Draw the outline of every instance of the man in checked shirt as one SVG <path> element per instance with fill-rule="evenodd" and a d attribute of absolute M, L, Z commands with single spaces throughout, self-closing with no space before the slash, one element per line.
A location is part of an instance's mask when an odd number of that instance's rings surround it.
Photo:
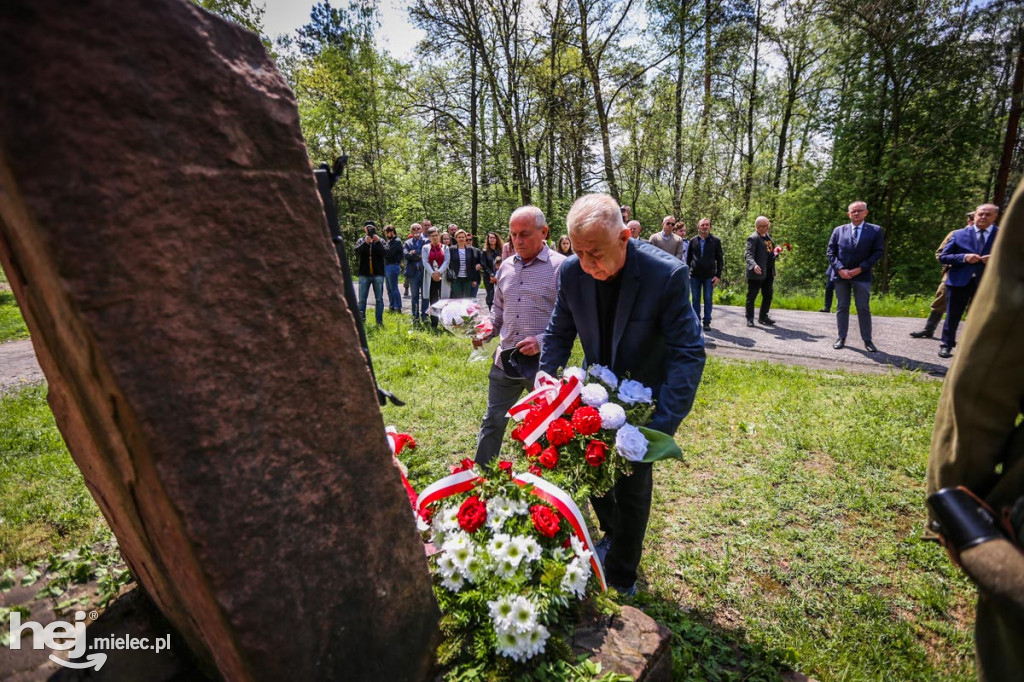
<path fill-rule="evenodd" d="M 478 445 L 475 460 L 479 465 L 488 465 L 498 453 L 508 421 L 507 411 L 525 391 L 533 390 L 532 377 L 508 376 L 501 357 L 502 351 L 516 348 L 521 355 L 536 357 L 540 352 L 540 339 L 550 319 L 557 295 L 558 271 L 565 257 L 546 247 L 549 229 L 544 215 L 538 207 L 527 205 L 514 210 L 509 220 L 509 235 L 515 252 L 513 257 L 504 260 L 497 272 L 494 303 L 491 312 L 492 333 L 474 338 L 474 346 L 479 347 L 495 335 L 499 335 L 500 343 L 489 373 L 488 404 L 478 437 Z"/>

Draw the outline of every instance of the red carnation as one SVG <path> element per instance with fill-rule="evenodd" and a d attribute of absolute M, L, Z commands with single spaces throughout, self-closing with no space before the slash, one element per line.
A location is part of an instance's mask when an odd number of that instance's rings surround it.
<path fill-rule="evenodd" d="M 543 449 L 538 458 L 538 462 L 543 466 L 549 469 L 553 469 L 558 464 L 559 458 L 557 450 L 553 446 L 549 446 Z"/>
<path fill-rule="evenodd" d="M 453 474 L 468 470 L 473 468 L 475 464 L 474 461 L 467 458 L 464 458 L 459 465 L 452 466 L 451 473 Z"/>
<path fill-rule="evenodd" d="M 590 466 L 597 467 L 604 463 L 607 455 L 608 448 L 607 444 L 599 440 L 591 440 L 586 448 L 585 460 Z"/>
<path fill-rule="evenodd" d="M 560 529 L 560 522 L 558 514 L 547 506 L 538 504 L 534 505 L 530 508 L 531 517 L 535 528 L 541 535 L 552 539 Z"/>
<path fill-rule="evenodd" d="M 499 463 L 499 469 L 507 474 L 511 479 L 513 466 L 512 462 L 505 460 L 501 460 Z"/>
<path fill-rule="evenodd" d="M 548 427 L 546 432 L 546 436 L 551 445 L 558 447 L 569 443 L 575 435 L 572 424 L 567 420 L 563 418 L 559 418 L 552 421 Z"/>
<path fill-rule="evenodd" d="M 525 437 L 524 432 L 526 428 L 526 421 L 522 422 L 513 429 L 511 433 L 511 437 L 515 440 L 522 442 Z"/>
<path fill-rule="evenodd" d="M 572 426 L 580 435 L 587 436 L 596 434 L 601 429 L 602 420 L 598 409 L 590 406 L 585 406 L 580 408 L 573 414 L 572 421 Z"/>
<path fill-rule="evenodd" d="M 528 469 L 529 473 L 539 477 L 543 477 L 543 470 L 535 464 L 529 466 Z"/>
<path fill-rule="evenodd" d="M 427 523 L 431 523 L 434 511 L 431 507 L 425 506 L 420 510 L 419 515 L 422 520 Z"/>
<path fill-rule="evenodd" d="M 417 445 L 416 441 L 408 434 L 403 434 L 395 434 L 394 438 L 395 448 L 395 455 L 398 456 L 407 445 L 411 449 L 415 449 Z"/>
<path fill-rule="evenodd" d="M 536 442 L 524 448 L 524 452 L 528 459 L 532 460 L 537 458 L 540 454 L 542 450 L 542 446 Z"/>
<path fill-rule="evenodd" d="M 485 523 L 487 517 L 486 506 L 478 497 L 474 495 L 466 499 L 460 507 L 457 517 L 460 527 L 465 531 L 469 533 L 473 533 Z"/>

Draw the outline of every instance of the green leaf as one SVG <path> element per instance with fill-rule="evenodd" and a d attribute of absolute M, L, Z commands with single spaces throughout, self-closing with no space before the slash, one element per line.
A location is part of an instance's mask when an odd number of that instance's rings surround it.
<path fill-rule="evenodd" d="M 9 591 L 14 586 L 16 581 L 13 569 L 7 568 L 0 577 L 0 591 Z"/>
<path fill-rule="evenodd" d="M 642 461 L 645 462 L 656 462 L 664 459 L 673 458 L 683 460 L 682 452 L 673 437 L 660 431 L 655 430 L 644 427 L 639 427 L 639 429 L 647 439 L 649 444 L 647 452 Z"/>

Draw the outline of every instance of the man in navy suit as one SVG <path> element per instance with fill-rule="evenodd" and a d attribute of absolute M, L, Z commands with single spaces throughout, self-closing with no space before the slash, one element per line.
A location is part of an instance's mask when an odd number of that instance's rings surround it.
<path fill-rule="evenodd" d="M 834 228 L 827 249 L 827 256 L 831 266 L 837 301 L 837 318 L 838 338 L 833 347 L 838 350 L 845 346 L 849 323 L 849 308 L 852 295 L 857 307 L 859 326 L 865 349 L 870 353 L 878 352 L 872 341 L 870 299 L 873 266 L 884 254 L 884 239 L 880 226 L 865 222 L 868 211 L 866 203 L 861 200 L 849 204 L 848 212 L 851 222 Z"/>
<path fill-rule="evenodd" d="M 705 362 L 704 338 L 689 298 L 690 272 L 684 263 L 654 246 L 633 239 L 621 219 L 617 202 L 608 195 L 590 194 L 575 201 L 566 219 L 575 255 L 565 260 L 559 272 L 559 286 L 555 306 L 541 345 L 540 369 L 552 374 L 567 363 L 577 335 L 583 348 L 585 365 L 599 364 L 610 368 L 618 377 L 628 376 L 652 388 L 657 408 L 648 427 L 672 435 L 692 407 Z M 599 556 L 607 549 L 604 561 L 608 583 L 625 594 L 633 595 L 652 498 L 651 463 L 632 463 L 633 475 L 622 477 L 605 497 L 591 500 L 605 536 L 597 548 Z"/>
<path fill-rule="evenodd" d="M 975 223 L 953 233 L 943 249 L 938 261 L 950 267 L 946 277 L 947 304 L 945 320 L 938 357 L 947 358 L 952 357 L 952 349 L 956 344 L 956 334 L 960 319 L 974 295 L 987 263 L 999 228 L 994 223 L 999 213 L 999 207 L 993 204 L 984 204 L 975 209 Z"/>

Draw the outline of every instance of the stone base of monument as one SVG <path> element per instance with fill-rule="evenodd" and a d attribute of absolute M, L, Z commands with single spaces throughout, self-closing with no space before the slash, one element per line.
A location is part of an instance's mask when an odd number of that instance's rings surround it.
<path fill-rule="evenodd" d="M 630 676 L 635 680 L 646 682 L 668 682 L 672 677 L 672 653 L 670 647 L 671 631 L 635 607 L 623 606 L 619 614 L 612 616 L 598 614 L 587 617 L 577 628 L 573 640 L 573 651 L 578 654 L 590 654 L 593 660 L 601 664 L 603 672 L 613 672 Z"/>

